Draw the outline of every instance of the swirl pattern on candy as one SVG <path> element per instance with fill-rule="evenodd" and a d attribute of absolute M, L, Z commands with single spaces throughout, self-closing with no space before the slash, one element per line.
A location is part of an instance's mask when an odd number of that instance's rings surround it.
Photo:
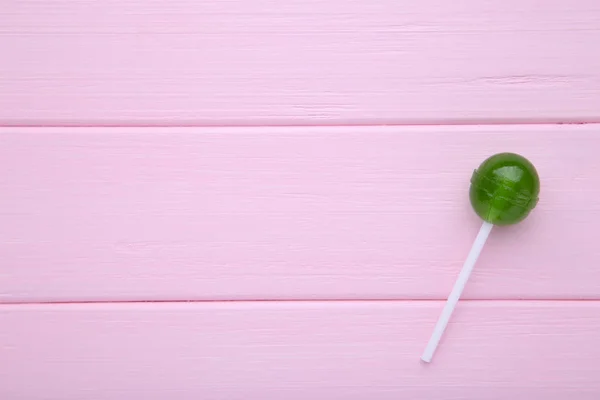
<path fill-rule="evenodd" d="M 470 198 L 473 209 L 483 220 L 496 225 L 508 225 L 517 223 L 525 219 L 537 204 L 540 187 L 539 177 L 534 165 L 521 155 L 510 153 L 501 153 L 487 158 L 473 174 L 471 179 Z"/>

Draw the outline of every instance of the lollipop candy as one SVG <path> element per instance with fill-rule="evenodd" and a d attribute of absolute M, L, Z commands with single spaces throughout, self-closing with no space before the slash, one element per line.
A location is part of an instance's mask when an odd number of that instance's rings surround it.
<path fill-rule="evenodd" d="M 537 203 L 540 187 L 538 174 L 534 166 L 525 158 L 515 153 L 501 153 L 492 156 L 485 160 L 473 174 L 471 179 L 470 196 L 471 205 L 475 211 L 483 220 L 483 224 L 475 240 L 454 286 L 449 296 L 429 341 L 421 358 L 424 362 L 430 362 L 456 305 L 487 239 L 494 225 L 508 225 L 517 223 L 525 219 Z"/>

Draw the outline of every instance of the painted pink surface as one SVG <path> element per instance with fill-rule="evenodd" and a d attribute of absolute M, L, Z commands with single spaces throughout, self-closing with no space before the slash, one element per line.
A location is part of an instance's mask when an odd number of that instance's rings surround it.
<path fill-rule="evenodd" d="M 313 0 L 123 0 L 88 1 L 83 0 L 0 0 L 0 124 L 107 125 L 337 124 L 463 122 L 527 122 L 600 121 L 600 3 L 595 0 L 556 1 L 520 0 L 469 0 L 458 2 L 442 0 L 378 0 L 351 2 L 340 0 L 319 1 Z"/>
<path fill-rule="evenodd" d="M 433 399 L 526 400 L 533 399 L 562 400 L 569 398 L 596 400 L 600 397 L 598 373 L 600 322 L 600 304 L 596 302 L 469 302 L 461 304 L 433 364 L 419 363 L 420 354 L 442 304 L 437 302 L 295 302 L 291 303 L 241 303 L 93 305 L 0 306 L 0 336 L 2 356 L 0 364 L 0 397 L 13 400 L 59 399 L 74 400 L 93 398 L 99 400 L 140 398 L 149 399 L 275 399 L 304 400 L 308 398 L 362 400 Z"/>
<path fill-rule="evenodd" d="M 515 151 L 528 156 L 538 168 L 543 183 L 539 206 L 525 222 L 514 227 L 495 229 L 464 295 L 471 299 L 600 299 L 600 248 L 592 243 L 600 222 L 600 163 L 598 156 L 600 125 L 550 126 L 255 128 L 5 128 L 0 131 L 0 204 L 3 219 L 0 228 L 0 300 L 4 302 L 229 299 L 445 299 L 481 224 L 469 205 L 468 191 L 470 175 L 482 160 L 497 151 Z"/>
<path fill-rule="evenodd" d="M 600 122 L 600 3 L 595 0 L 556 1 L 518 0 L 413 1 L 271 0 L 0 0 L 0 125 L 78 125 L 90 128 L 0 128 L 0 331 L 0 399 L 287 399 L 534 399 L 600 399 L 599 363 L 600 359 L 600 248 L 594 244 L 600 221 L 599 125 L 345 127 L 341 125 Z M 496 151 L 519 151 L 534 161 L 543 179 L 539 208 L 523 225 L 494 231 L 432 365 L 422 365 L 419 358 L 449 291 L 480 224 L 467 201 L 468 178 L 480 161 Z M 106 126 L 262 125 L 330 125 L 310 128 L 98 128 Z M 105 302 L 101 304 L 3 304 L 30 302 Z M 156 302 L 211 299 L 207 302 Z"/>

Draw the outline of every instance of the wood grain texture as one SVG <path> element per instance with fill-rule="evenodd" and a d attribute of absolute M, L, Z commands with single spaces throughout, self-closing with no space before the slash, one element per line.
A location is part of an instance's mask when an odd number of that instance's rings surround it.
<path fill-rule="evenodd" d="M 463 127 L 234 128 L 5 128 L 0 131 L 0 276 L 0 300 L 4 302 L 43 301 L 79 301 L 277 299 L 445 299 L 481 224 L 471 209 L 467 195 L 471 173 L 485 157 L 500 151 L 517 151 L 531 159 L 541 174 L 542 190 L 539 206 L 522 225 L 494 230 L 464 296 L 471 299 L 600 299 L 600 248 L 592 243 L 600 222 L 600 158 L 600 125 L 565 125 L 561 126 Z"/>
<path fill-rule="evenodd" d="M 13 400 L 61 399 L 70 400 L 89 398 L 100 400 L 133 398 L 156 399 L 275 399 L 304 400 L 308 398 L 361 400 L 434 399 L 451 400 L 562 399 L 597 400 L 600 396 L 598 373 L 600 322 L 600 304 L 596 302 L 473 302 L 461 303 L 434 362 L 429 365 L 419 363 L 419 357 L 442 304 L 438 302 L 305 302 L 277 304 L 278 303 L 209 303 L 173 304 L 0 306 L 0 397 Z"/>
<path fill-rule="evenodd" d="M 338 124 L 462 122 L 600 121 L 600 4 L 595 0 L 554 1 L 522 0 L 468 0 L 464 1 L 424 0 L 321 1 L 315 0 L 117 0 L 0 0 L 0 124 L 11 125 L 125 125 Z"/>

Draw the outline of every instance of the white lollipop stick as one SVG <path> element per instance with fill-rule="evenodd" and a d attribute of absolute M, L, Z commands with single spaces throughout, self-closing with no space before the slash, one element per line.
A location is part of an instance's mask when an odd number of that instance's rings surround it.
<path fill-rule="evenodd" d="M 448 298 L 441 314 L 437 322 L 431 337 L 421 358 L 425 362 L 429 363 L 432 359 L 435 351 L 444 332 L 456 305 L 474 268 L 476 262 L 492 229 L 493 224 L 484 221 L 482 226 L 474 242 L 460 273 Z"/>

